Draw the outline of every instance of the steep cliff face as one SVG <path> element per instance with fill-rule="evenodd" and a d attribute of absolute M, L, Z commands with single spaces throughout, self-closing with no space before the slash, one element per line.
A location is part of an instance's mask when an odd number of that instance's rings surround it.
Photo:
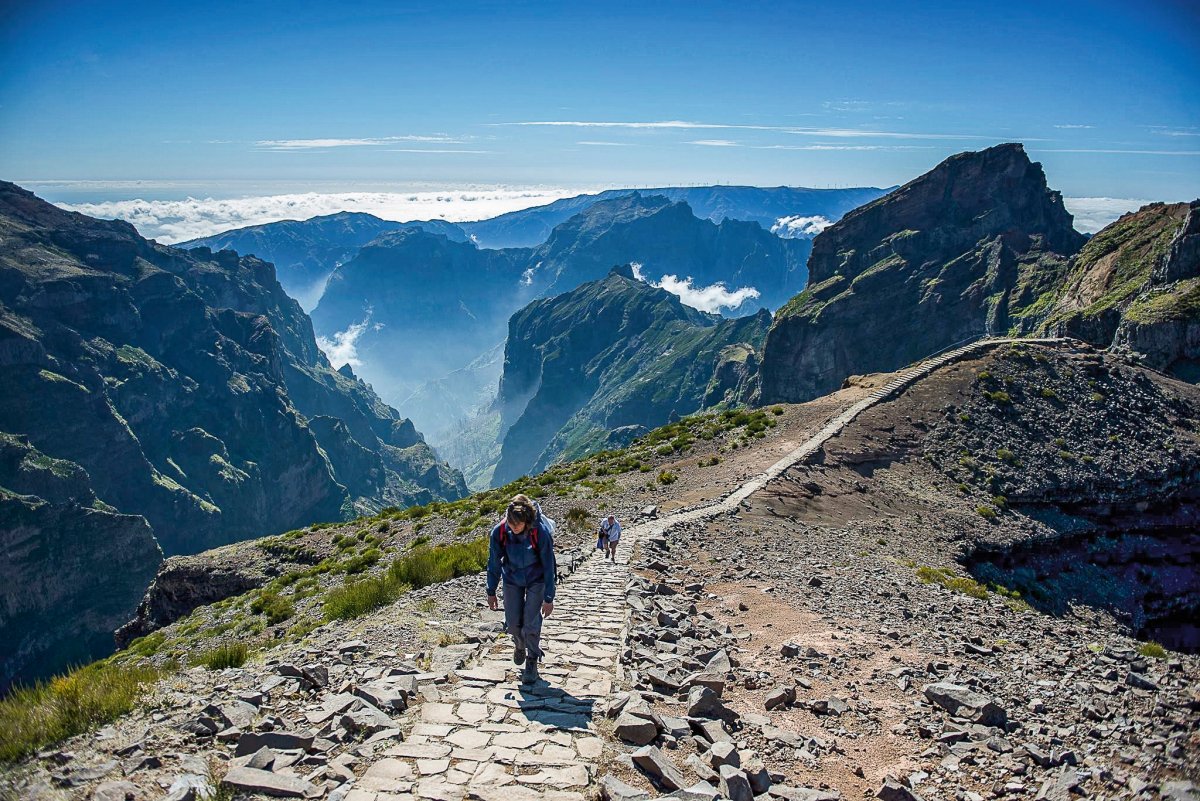
<path fill-rule="evenodd" d="M 1084 244 L 1057 192 L 1048 189 L 1041 166 L 1029 160 L 1020 144 L 1004 144 L 980 152 L 959 154 L 888 195 L 850 213 L 814 239 L 807 288 L 779 311 L 767 340 L 762 366 L 761 401 L 803 401 L 836 389 L 849 374 L 893 370 L 958 341 L 986 333 L 1033 330 L 1061 284 L 1071 256 Z"/>
<path fill-rule="evenodd" d="M 124 514 L 143 515 L 166 553 L 191 553 L 225 543 L 414 500 L 459 497 L 467 491 L 460 475 L 439 464 L 412 426 L 351 375 L 335 373 L 317 347 L 309 319 L 279 285 L 270 264 L 230 252 L 182 251 L 147 242 L 125 223 L 100 221 L 60 210 L 12 184 L 0 184 L 0 430 L 24 436 L 41 453 L 80 465 L 99 501 Z M 335 467 L 324 447 L 340 455 L 354 450 L 350 443 L 373 454 L 373 460 L 341 459 Z M 335 416 L 341 425 L 310 427 L 307 420 Z M 104 559 L 95 560 L 92 571 L 108 569 Z M 81 543 L 80 559 L 90 560 L 90 551 Z M 158 556 L 145 564 L 152 573 Z"/>
<path fill-rule="evenodd" d="M 1148 365 L 1195 381 L 1200 380 L 1200 200 L 1189 204 L 1152 204 L 1124 216 L 1097 233 L 1080 252 L 1043 328 L 1050 333 L 1076 337 L 1102 347 L 1110 346 L 1141 355 Z"/>
<path fill-rule="evenodd" d="M 504 423 L 503 444 L 492 482 L 499 484 L 542 469 L 560 458 L 575 458 L 602 447 L 610 430 L 627 426 L 653 427 L 699 410 L 705 399 L 716 396 L 713 386 L 721 382 L 722 366 L 729 358 L 729 345 L 750 353 L 760 347 L 771 317 L 765 312 L 729 321 L 685 306 L 675 296 L 636 280 L 628 265 L 562 296 L 532 303 L 511 318 L 498 404 L 511 415 Z"/>
<path fill-rule="evenodd" d="M 97 500 L 85 470 L 75 463 L 46 456 L 21 437 L 0 433 L 0 553 L 0 643 L 0 693 L 14 682 L 29 683 L 46 675 L 51 666 L 86 663 L 112 650 L 112 631 L 129 618 L 163 556 L 144 517 L 119 513 Z"/>

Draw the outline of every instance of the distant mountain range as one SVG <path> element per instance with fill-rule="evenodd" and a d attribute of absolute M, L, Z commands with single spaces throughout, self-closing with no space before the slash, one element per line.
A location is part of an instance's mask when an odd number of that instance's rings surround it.
<path fill-rule="evenodd" d="M 331 339 L 339 332 L 355 331 L 355 371 L 417 423 L 435 444 L 441 443 L 449 383 L 438 392 L 427 392 L 422 386 L 463 368 L 506 339 L 509 317 L 531 300 L 567 292 L 606 275 L 614 265 L 635 263 L 644 280 L 656 283 L 671 275 L 681 281 L 691 278 L 694 291 L 723 291 L 713 285 L 724 281 L 728 291 L 746 287 L 748 296 L 732 312 L 742 315 L 783 303 L 803 287 L 806 275 L 803 265 L 811 243 L 806 240 L 784 240 L 753 223 L 727 219 L 720 223 L 696 217 L 685 203 L 635 193 L 593 203 L 554 229 L 548 239 L 536 248 L 483 249 L 420 230 L 398 230 L 373 240 L 331 274 L 325 294 L 312 314 L 317 332 Z M 449 406 L 467 406 L 467 400 L 449 400 Z"/>
<path fill-rule="evenodd" d="M 0 576 L 17 569 L 22 580 L 5 586 L 42 587 L 42 592 L 2 597 L 0 641 L 16 644 L 0 663 L 0 684 L 110 651 L 112 629 L 130 616 L 163 554 L 195 553 L 221 544 L 398 505 L 457 499 L 467 493 L 462 475 L 439 461 L 415 428 L 347 369 L 335 371 L 317 346 L 309 318 L 278 284 L 271 264 L 228 251 L 180 250 L 146 241 L 128 223 L 98 220 L 61 210 L 12 184 L 0 182 L 0 437 L 0 550 L 9 555 Z"/>
<path fill-rule="evenodd" d="M 839 189 L 815 189 L 796 187 L 709 186 L 705 187 L 667 187 L 636 189 L 617 189 L 562 199 L 546 205 L 504 214 L 488 220 L 458 224 L 479 246 L 488 248 L 535 247 L 547 240 L 554 228 L 595 203 L 639 193 L 644 196 L 660 196 L 674 202 L 685 202 L 697 217 L 719 223 L 728 219 L 754 222 L 785 237 L 811 238 L 817 230 L 780 223 L 790 218 L 822 218 L 831 223 L 852 209 L 879 197 L 890 190 L 870 187 Z"/>
<path fill-rule="evenodd" d="M 383 220 L 368 214 L 346 212 L 298 221 L 285 221 L 242 228 L 178 244 L 179 248 L 208 247 L 214 251 L 229 249 L 244 255 L 255 255 L 276 265 L 280 283 L 308 312 L 314 308 L 323 291 L 326 279 L 337 266 L 353 257 L 358 249 L 381 234 L 406 228 L 416 228 L 443 235 L 455 242 L 471 241 L 481 248 L 535 248 L 546 241 L 555 227 L 596 203 L 640 193 L 687 203 L 698 217 L 719 223 L 727 219 L 751 221 L 786 238 L 811 238 L 821 227 L 839 219 L 845 212 L 882 195 L 886 190 L 871 188 L 826 189 L 715 186 L 709 187 L 666 187 L 650 189 L 614 189 L 595 194 L 581 195 L 475 222 L 451 223 L 442 220 L 399 222 Z M 798 219 L 813 221 L 805 225 L 788 224 Z"/>

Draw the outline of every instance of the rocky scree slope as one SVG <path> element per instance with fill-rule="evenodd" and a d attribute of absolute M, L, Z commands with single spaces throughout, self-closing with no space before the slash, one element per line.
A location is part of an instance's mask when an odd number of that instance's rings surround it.
<path fill-rule="evenodd" d="M 1153 614 L 1170 595 L 1189 597 L 1194 621 L 1198 601 L 1194 517 L 1200 400 L 1195 388 L 1102 354 L 1030 345 L 1006 348 L 939 369 L 895 398 L 867 410 L 808 462 L 795 466 L 728 516 L 675 528 L 648 544 L 628 600 L 633 610 L 625 661 L 633 692 L 614 699 L 615 733 L 636 749 L 616 762 L 613 777 L 650 796 L 705 781 L 728 797 L 823 798 L 977 799 L 988 798 L 1186 798 L 1200 772 L 1194 746 L 1200 661 L 1132 639 L 1145 633 L 1138 615 Z M 1000 557 L 1020 552 L 1026 557 L 1015 570 Z M 1131 448 L 1126 438 L 1144 436 L 1144 448 Z M 1074 442 L 1069 454 L 1056 437 Z"/>
<path fill-rule="evenodd" d="M 503 440 L 492 483 L 505 483 L 525 474 L 539 473 L 556 460 L 573 458 L 612 444 L 624 444 L 640 432 L 697 411 L 738 395 L 737 371 L 724 369 L 727 362 L 745 363 L 761 346 L 769 321 L 768 313 L 728 321 L 683 305 L 676 296 L 638 281 L 628 266 L 613 269 L 606 279 L 585 284 L 565 295 L 532 303 L 511 318 L 497 405 L 501 408 Z M 613 443 L 613 431 L 625 431 L 625 442 Z"/>
<path fill-rule="evenodd" d="M 1200 200 L 1187 204 L 1152 204 L 1122 217 L 1093 236 L 1072 261 L 1070 272 L 1052 304 L 1050 314 L 1041 329 L 1049 333 L 1074 337 L 1101 347 L 1113 347 L 1140 356 L 1148 366 L 1180 375 L 1194 382 L 1200 379 Z"/>
<path fill-rule="evenodd" d="M 0 371 L 6 391 L 0 396 L 0 431 L 21 436 L 47 457 L 75 463 L 86 475 L 98 500 L 119 512 L 145 516 L 165 553 L 185 553 L 318 520 L 338 519 L 359 510 L 464 495 L 461 475 L 438 463 L 418 432 L 353 376 L 333 371 L 315 344 L 310 321 L 280 287 L 270 264 L 230 252 L 180 251 L 145 241 L 126 223 L 101 221 L 62 211 L 14 185 L 0 184 Z M 136 593 L 125 599 L 129 612 L 136 603 Z M 89 574 L 61 579 L 88 582 Z M 16 529 L 5 524 L 0 530 L 13 537 Z M 28 483 L 22 494 L 40 496 Z"/>
<path fill-rule="evenodd" d="M 1045 309 L 1038 301 L 1060 285 L 1070 258 L 1085 242 L 1075 230 L 1059 193 L 1048 189 L 1041 165 L 1030 162 L 1020 144 L 1005 144 L 977 152 L 956 155 L 895 191 L 846 215 L 814 239 L 807 288 L 778 311 L 765 347 L 761 377 L 762 403 L 806 400 L 834 390 L 848 375 L 893 370 L 958 342 L 986 333 L 1031 332 Z"/>

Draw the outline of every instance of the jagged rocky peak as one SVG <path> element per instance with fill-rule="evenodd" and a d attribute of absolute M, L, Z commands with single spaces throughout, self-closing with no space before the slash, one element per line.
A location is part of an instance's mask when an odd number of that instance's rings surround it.
<path fill-rule="evenodd" d="M 1195 381 L 1200 379 L 1200 202 L 1189 203 L 1153 203 L 1125 215 L 1093 236 L 1076 256 L 1041 330 L 1048 334 L 1074 337 L 1100 347 L 1115 347 L 1144 360 L 1147 365 Z"/>
<path fill-rule="evenodd" d="M 853 211 L 815 239 L 809 263 L 810 285 L 819 283 L 835 275 L 854 276 L 877 263 L 872 257 L 881 249 L 907 238 L 901 234 L 937 230 L 959 242 L 972 243 L 998 235 L 1014 238 L 1016 247 L 1022 238 L 1041 237 L 1043 248 L 1065 254 L 1075 253 L 1086 239 L 1072 228 L 1073 219 L 1064 206 L 1060 192 L 1049 189 L 1041 164 L 1030 161 L 1021 144 L 1012 143 L 952 156 L 928 172 L 879 199 Z"/>
<path fill-rule="evenodd" d="M 761 399 L 765 402 L 806 400 L 836 389 L 848 375 L 893 370 L 959 341 L 989 333 L 1032 330 L 1045 312 L 1047 300 L 1061 283 L 1071 257 L 1086 240 L 1074 228 L 1059 193 L 1048 188 L 1041 165 L 1031 162 L 1020 144 L 1004 144 L 981 151 L 956 155 L 891 193 L 846 215 L 814 239 L 807 288 L 779 311 L 767 342 L 763 359 Z"/>

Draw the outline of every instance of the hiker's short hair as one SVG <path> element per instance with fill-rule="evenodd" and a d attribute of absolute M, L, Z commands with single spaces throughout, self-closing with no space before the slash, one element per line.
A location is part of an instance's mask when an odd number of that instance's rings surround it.
<path fill-rule="evenodd" d="M 533 501 L 527 496 L 523 494 L 517 494 L 511 500 L 506 511 L 506 518 L 510 524 L 523 523 L 530 525 L 536 521 L 537 513 Z"/>

